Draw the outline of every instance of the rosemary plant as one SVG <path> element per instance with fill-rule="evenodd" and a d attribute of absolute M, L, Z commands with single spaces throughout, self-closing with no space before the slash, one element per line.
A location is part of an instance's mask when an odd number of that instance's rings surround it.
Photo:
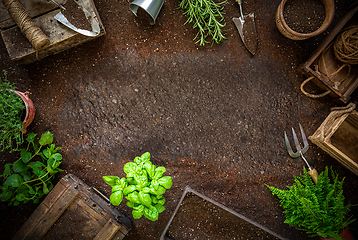
<path fill-rule="evenodd" d="M 7 79 L 7 72 L 3 69 L 4 75 L 3 79 L 0 76 L 0 112 L 1 110 L 0 119 L 0 152 L 8 149 L 12 152 L 18 149 L 19 145 L 23 144 L 23 122 L 20 116 L 21 112 L 26 108 L 22 100 L 13 90 L 16 89 L 15 85 L 10 83 Z"/>
<path fill-rule="evenodd" d="M 212 43 L 216 43 L 219 44 L 223 39 L 227 39 L 222 33 L 222 29 L 226 24 L 222 24 L 223 18 L 223 8 L 222 4 L 226 3 L 226 0 L 222 2 L 218 3 L 213 2 L 213 0 L 182 0 L 179 5 L 179 7 L 185 10 L 184 15 L 188 16 L 188 20 L 184 24 L 190 23 L 194 23 L 193 28 L 198 28 L 198 32 L 193 40 L 196 40 L 195 44 L 205 45 L 205 43 L 210 43 L 207 39 L 210 35 Z"/>
<path fill-rule="evenodd" d="M 272 192 L 275 195 L 279 198 L 280 204 L 284 209 L 284 213 L 286 218 L 285 223 L 300 230 L 303 230 L 311 236 L 319 236 L 323 238 L 334 238 L 338 240 L 343 240 L 339 235 L 345 228 L 347 226 L 355 220 L 350 217 L 347 217 L 347 214 L 350 210 L 351 204 L 344 205 L 344 199 L 342 185 L 343 185 L 344 177 L 340 182 L 338 179 L 338 174 L 335 174 L 331 168 L 332 181 L 328 175 L 328 166 L 325 170 L 319 175 L 317 184 L 314 184 L 306 169 L 304 167 L 304 174 L 300 174 L 300 176 L 294 176 L 295 180 L 294 184 L 292 186 L 288 186 L 288 190 L 281 190 L 274 187 L 266 185 Z"/>

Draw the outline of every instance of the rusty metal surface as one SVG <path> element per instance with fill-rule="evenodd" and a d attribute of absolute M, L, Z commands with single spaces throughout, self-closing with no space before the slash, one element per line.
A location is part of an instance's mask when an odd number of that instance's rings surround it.
<path fill-rule="evenodd" d="M 166 209 L 155 223 L 143 218 L 133 221 L 133 227 L 125 239 L 158 239 L 187 185 L 218 202 L 289 239 L 308 239 L 307 235 L 284 224 L 284 216 L 277 200 L 263 184 L 283 188 L 294 181 L 291 175 L 298 175 L 304 165 L 303 161 L 293 161 L 287 153 L 283 132 L 300 123 L 308 136 L 313 134 L 336 104 L 328 96 L 321 99 L 311 99 L 302 94 L 299 87 L 305 77 L 296 71 L 300 64 L 306 61 L 318 45 L 346 12 L 353 0 L 336 1 L 336 15 L 332 25 L 323 35 L 303 41 L 293 41 L 282 36 L 275 26 L 274 15 L 280 0 L 244 1 L 247 12 L 255 12 L 259 46 L 254 58 L 247 52 L 231 19 L 239 14 L 239 9 L 234 0 L 224 4 L 227 40 L 218 45 L 199 47 L 192 40 L 196 34 L 191 25 L 184 25 L 186 18 L 176 1 L 166 1 L 154 26 L 142 25 L 129 9 L 129 2 L 104 0 L 94 0 L 107 32 L 104 36 L 64 52 L 29 65 L 18 65 L 9 59 L 4 44 L 0 41 L 0 54 L 1 68 L 7 70 L 9 80 L 17 83 L 19 90 L 29 91 L 36 108 L 36 116 L 28 131 L 40 134 L 49 129 L 54 135 L 56 146 L 62 146 L 64 174 L 71 173 L 109 195 L 111 189 L 101 180 L 104 175 L 124 176 L 122 166 L 148 150 L 152 155 L 153 164 L 166 166 L 168 175 L 173 176 L 173 188 L 166 193 Z M 325 166 L 332 166 L 342 177 L 346 177 L 344 191 L 346 198 L 354 204 L 358 204 L 357 187 L 358 178 L 310 142 L 310 149 L 305 155 L 311 165 L 321 172 Z M 16 208 L 1 207 L 1 233 L 5 239 L 12 236 L 36 207 L 31 204 Z M 17 159 L 16 154 L 0 153 L 0 172 L 5 163 Z M 131 211 L 124 203 L 117 207 L 131 217 Z M 358 95 L 355 91 L 351 101 L 357 103 Z"/>

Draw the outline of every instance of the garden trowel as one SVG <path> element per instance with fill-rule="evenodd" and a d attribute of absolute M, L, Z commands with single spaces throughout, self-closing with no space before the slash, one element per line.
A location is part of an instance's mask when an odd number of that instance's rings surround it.
<path fill-rule="evenodd" d="M 240 10 L 240 15 L 242 15 L 238 18 L 233 17 L 233 21 L 236 26 L 238 30 L 243 43 L 249 52 L 253 55 L 255 55 L 257 47 L 257 36 L 254 17 L 254 13 L 250 13 L 244 16 L 242 10 L 242 0 L 234 0 L 239 4 Z"/>
<path fill-rule="evenodd" d="M 55 19 L 69 28 L 83 35 L 91 37 L 94 37 L 100 34 L 100 27 L 98 21 L 96 20 L 94 15 L 82 5 L 80 1 L 75 1 L 78 5 L 80 9 L 84 12 L 86 19 L 90 23 L 92 30 L 79 29 L 71 23 L 69 21 L 61 11 L 53 17 L 55 18 Z M 63 9 L 65 8 L 60 8 Z"/>

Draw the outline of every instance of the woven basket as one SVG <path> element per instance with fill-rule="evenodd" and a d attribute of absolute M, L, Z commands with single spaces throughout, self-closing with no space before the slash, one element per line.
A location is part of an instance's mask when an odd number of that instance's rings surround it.
<path fill-rule="evenodd" d="M 321 0 L 325 7 L 326 16 L 322 26 L 315 31 L 311 33 L 300 33 L 292 30 L 287 24 L 284 19 L 284 7 L 287 1 L 288 0 L 282 0 L 276 12 L 276 25 L 279 30 L 284 36 L 293 40 L 304 40 L 318 35 L 322 33 L 328 28 L 332 21 L 334 16 L 335 9 L 335 5 L 334 0 Z"/>

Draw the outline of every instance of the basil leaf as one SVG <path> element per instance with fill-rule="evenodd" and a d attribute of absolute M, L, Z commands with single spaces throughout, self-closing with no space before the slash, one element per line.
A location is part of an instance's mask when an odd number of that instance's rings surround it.
<path fill-rule="evenodd" d="M 115 176 L 103 176 L 103 180 L 108 184 L 113 187 L 116 185 L 117 180 L 119 180 L 119 177 Z"/>
<path fill-rule="evenodd" d="M 161 195 L 165 193 L 166 189 L 164 187 L 160 186 L 159 185 L 158 190 L 156 190 L 153 188 L 151 188 L 151 193 L 155 195 Z"/>
<path fill-rule="evenodd" d="M 161 166 L 159 168 L 158 166 L 155 170 L 155 173 L 153 178 L 156 179 L 157 179 L 161 178 L 164 173 L 165 171 L 166 173 L 166 171 L 165 167 Z"/>
<path fill-rule="evenodd" d="M 131 193 L 136 190 L 136 186 L 134 185 L 131 185 L 127 186 L 125 189 L 124 187 L 123 194 L 126 195 L 127 195 Z"/>
<path fill-rule="evenodd" d="M 116 184 L 120 186 L 121 188 L 125 188 L 127 185 L 126 179 L 125 178 L 121 178 L 119 181 L 119 177 L 116 181 Z"/>
<path fill-rule="evenodd" d="M 117 206 L 122 202 L 123 198 L 123 192 L 121 191 L 117 191 L 115 192 L 110 195 L 110 199 L 111 203 L 115 206 Z"/>
<path fill-rule="evenodd" d="M 159 186 L 159 181 L 157 179 L 153 179 L 151 183 L 153 188 L 155 189 L 153 190 L 158 190 Z"/>
<path fill-rule="evenodd" d="M 158 213 L 162 213 L 165 209 L 165 208 L 161 203 L 160 205 L 159 203 L 155 205 L 156 210 L 157 208 Z"/>
<path fill-rule="evenodd" d="M 142 175 L 134 175 L 134 178 L 136 182 L 141 188 L 146 186 L 146 185 L 148 182 L 148 180 L 146 176 Z"/>
<path fill-rule="evenodd" d="M 135 191 L 131 193 L 127 196 L 126 195 L 127 200 L 128 200 L 135 203 L 139 204 L 141 203 L 139 199 L 138 193 L 139 192 Z"/>
<path fill-rule="evenodd" d="M 129 162 L 125 164 L 123 169 L 124 171 L 127 175 L 127 177 L 133 177 L 135 174 L 136 176 L 137 170 L 138 172 L 137 165 L 133 162 Z"/>
<path fill-rule="evenodd" d="M 144 212 L 144 206 L 142 205 L 140 205 L 136 207 L 135 206 L 132 212 L 133 218 L 136 219 L 140 219 L 142 216 Z"/>
<path fill-rule="evenodd" d="M 149 220 L 154 221 L 158 220 L 159 215 L 158 211 L 155 206 L 150 206 L 150 208 L 145 207 L 144 210 L 144 216 L 149 219 Z"/>
<path fill-rule="evenodd" d="M 167 189 L 170 189 L 172 185 L 172 177 L 168 176 L 163 176 L 165 177 L 160 178 L 158 181 L 160 185 Z"/>
<path fill-rule="evenodd" d="M 20 202 L 25 200 L 25 195 L 21 193 L 20 193 L 16 195 L 16 200 Z"/>
<path fill-rule="evenodd" d="M 147 152 L 141 155 L 141 157 L 142 161 L 145 162 L 150 161 L 150 158 L 151 156 L 149 152 Z"/>
<path fill-rule="evenodd" d="M 152 201 L 150 196 L 151 195 L 147 193 L 143 193 L 141 190 L 138 195 L 140 203 L 145 206 L 148 207 L 150 207 L 152 203 Z"/>
<path fill-rule="evenodd" d="M 144 168 L 147 172 L 149 177 L 152 178 L 153 178 L 155 171 L 156 167 L 150 162 L 149 161 L 144 164 Z"/>
<path fill-rule="evenodd" d="M 62 155 L 60 153 L 56 153 L 51 156 L 51 157 L 58 161 L 62 160 Z"/>

